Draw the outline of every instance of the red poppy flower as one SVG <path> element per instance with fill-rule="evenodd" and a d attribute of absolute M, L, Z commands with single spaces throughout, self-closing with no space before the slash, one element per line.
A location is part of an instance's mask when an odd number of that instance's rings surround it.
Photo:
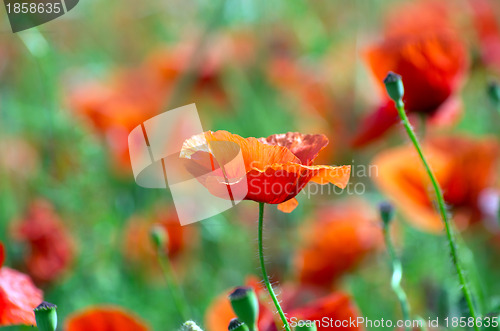
<path fill-rule="evenodd" d="M 168 255 L 169 259 L 174 262 L 191 248 L 196 241 L 197 234 L 195 228 L 190 226 L 182 226 L 179 221 L 173 205 L 171 208 L 161 208 L 155 212 L 154 217 L 148 218 L 140 216 L 133 216 L 129 221 L 125 229 L 123 251 L 126 258 L 135 265 L 141 265 L 147 270 L 155 270 L 159 271 L 156 252 L 151 242 L 150 236 L 150 232 L 153 226 L 161 226 L 166 232 L 168 236 L 168 242 L 165 251 Z"/>
<path fill-rule="evenodd" d="M 54 210 L 51 204 L 44 200 L 40 199 L 33 202 L 24 218 L 20 221 L 15 223 L 13 229 L 14 237 L 19 241 L 26 243 L 29 248 L 25 258 L 25 265 L 28 272 L 35 281 L 41 283 L 53 281 L 63 275 L 69 268 L 74 256 L 74 247 L 72 239 L 63 222 Z"/>
<path fill-rule="evenodd" d="M 4 266 L 2 267 L 5 257 L 5 250 L 3 245 L 0 241 L 0 327 L 19 324 L 32 325 L 36 324 L 33 309 L 37 307 L 39 303 L 43 301 L 43 296 L 42 291 L 35 287 L 29 276 Z"/>
<path fill-rule="evenodd" d="M 90 330 L 95 331 L 146 331 L 150 330 L 146 323 L 131 313 L 119 307 L 111 306 L 95 306 L 73 314 L 66 319 L 64 330 L 67 331 L 86 331 Z"/>
<path fill-rule="evenodd" d="M 287 317 L 290 322 L 296 322 L 302 320 L 321 320 L 325 318 L 331 319 L 335 324 L 335 321 L 342 321 L 351 319 L 355 320 L 359 315 L 357 309 L 351 301 L 348 295 L 341 292 L 336 292 L 330 295 L 324 296 L 304 289 L 289 287 L 283 293 L 282 303 L 284 310 L 288 312 Z M 217 331 L 227 329 L 230 320 L 235 317 L 227 297 L 229 290 L 215 299 L 209 307 L 206 312 L 205 324 L 208 331 Z M 262 331 L 277 331 L 282 329 L 279 326 L 281 322 L 273 312 L 274 308 L 271 303 L 266 301 L 267 296 L 264 290 L 255 279 L 250 279 L 246 284 L 255 288 L 259 302 L 259 311 L 258 328 Z M 329 327 L 324 325 L 318 325 L 318 330 L 330 330 L 336 326 Z M 338 329 L 353 330 L 362 330 L 362 328 L 346 326 Z"/>
<path fill-rule="evenodd" d="M 442 28 L 440 24 L 433 25 L 428 21 L 413 18 L 409 21 L 417 22 L 406 30 L 390 33 L 384 40 L 368 49 L 364 55 L 367 63 L 382 91 L 386 91 L 382 81 L 390 70 L 401 75 L 405 88 L 404 101 L 406 110 L 409 114 L 417 113 L 429 116 L 437 115 L 442 111 L 455 113 L 459 111 L 458 106 L 450 110 L 450 104 L 455 106 L 454 96 L 462 83 L 467 69 L 468 59 L 467 52 L 463 42 L 457 37 L 452 28 Z M 353 142 L 354 146 L 362 146 L 379 137 L 395 124 L 399 122 L 399 117 L 392 101 L 387 96 L 374 113 L 370 114 L 362 123 L 360 129 L 355 136 Z M 400 14 L 399 20 L 404 22 L 405 15 L 415 15 L 414 11 Z M 419 31 L 416 27 L 421 23 Z"/>
<path fill-rule="evenodd" d="M 338 167 L 318 165 L 313 165 L 314 160 L 322 149 L 328 144 L 328 139 L 322 134 L 310 135 L 288 132 L 290 133 L 273 135 L 266 138 L 244 138 L 226 131 L 208 132 L 195 136 L 185 142 L 181 156 L 189 160 L 186 164 L 188 169 L 210 192 L 216 196 L 224 198 L 230 193 L 248 191 L 243 199 L 272 204 L 280 204 L 279 209 L 288 212 L 292 211 L 298 203 L 295 197 L 310 181 L 320 184 L 331 183 L 342 188 L 346 187 L 350 173 L 350 166 L 342 166 Z M 215 164 L 214 160 L 231 160 L 240 150 L 245 164 L 240 167 L 225 167 L 224 172 Z"/>
<path fill-rule="evenodd" d="M 383 240 L 378 217 L 365 203 L 353 202 L 321 209 L 314 214 L 314 223 L 307 223 L 303 233 L 303 241 L 295 258 L 295 263 L 301 283 L 316 286 L 328 287 L 340 277 L 357 266 L 367 255 L 382 245 Z"/>
<path fill-rule="evenodd" d="M 424 142 L 424 151 L 443 190 L 445 202 L 452 210 L 455 222 L 462 228 L 471 223 L 481 219 L 481 212 L 478 204 L 481 192 L 493 185 L 496 175 L 496 168 L 499 158 L 499 145 L 494 139 L 474 139 L 462 136 L 434 137 Z M 372 161 L 379 168 L 379 175 L 373 179 L 377 185 L 401 210 L 412 224 L 423 230 L 437 232 L 443 230 L 443 224 L 433 205 L 428 193 L 430 183 L 417 154 L 411 146 L 405 146 L 382 152 Z"/>

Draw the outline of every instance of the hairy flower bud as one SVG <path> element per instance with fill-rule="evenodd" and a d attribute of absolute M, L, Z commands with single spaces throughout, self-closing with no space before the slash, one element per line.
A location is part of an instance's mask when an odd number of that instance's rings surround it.
<path fill-rule="evenodd" d="M 238 287 L 229 295 L 229 299 L 231 303 L 233 310 L 240 321 L 247 325 L 250 330 L 254 330 L 256 327 L 259 311 L 259 306 L 257 297 L 255 292 L 253 288 L 249 287 Z"/>

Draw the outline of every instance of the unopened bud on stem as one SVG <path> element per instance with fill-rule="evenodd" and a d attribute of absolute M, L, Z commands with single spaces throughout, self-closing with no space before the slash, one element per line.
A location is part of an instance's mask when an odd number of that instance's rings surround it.
<path fill-rule="evenodd" d="M 259 306 L 257 297 L 255 292 L 253 288 L 249 287 L 238 287 L 229 295 L 229 299 L 231 303 L 232 308 L 239 320 L 245 324 L 251 330 L 255 330 L 257 322 L 259 311 Z"/>
<path fill-rule="evenodd" d="M 399 107 L 403 105 L 402 99 L 404 95 L 404 88 L 401 76 L 393 72 L 389 72 L 383 82 L 384 82 L 387 92 L 389 96 L 396 104 Z"/>
<path fill-rule="evenodd" d="M 57 306 L 53 304 L 44 301 L 38 306 L 34 310 L 37 327 L 40 331 L 55 331 L 57 326 L 57 314 L 56 310 Z"/>
<path fill-rule="evenodd" d="M 386 227 L 387 227 L 392 220 L 394 216 L 394 209 L 391 203 L 390 203 L 386 201 L 379 204 L 379 209 L 380 217 Z"/>

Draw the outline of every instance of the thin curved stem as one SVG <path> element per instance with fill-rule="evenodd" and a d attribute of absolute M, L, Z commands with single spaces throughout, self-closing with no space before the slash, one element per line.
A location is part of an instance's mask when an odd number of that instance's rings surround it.
<path fill-rule="evenodd" d="M 286 330 L 291 331 L 289 324 L 283 311 L 275 294 L 272 286 L 270 283 L 269 278 L 267 274 L 264 257 L 263 250 L 263 221 L 264 207 L 264 203 L 259 203 L 259 213 L 258 236 L 258 244 L 260 263 L 265 285 L 271 297 L 278 312 Z"/>
<path fill-rule="evenodd" d="M 392 273 L 391 286 L 397 297 L 399 301 L 402 311 L 403 318 L 405 322 L 410 320 L 410 306 L 405 292 L 401 285 L 403 273 L 401 262 L 397 256 L 395 250 L 393 243 L 390 237 L 389 229 L 389 225 L 384 225 L 383 230 L 385 242 L 392 266 Z M 411 327 L 406 327 L 405 330 L 409 331 Z"/>
<path fill-rule="evenodd" d="M 448 239 L 452 261 L 454 265 L 462 288 L 463 294 L 468 306 L 471 315 L 476 321 L 477 319 L 476 312 L 467 280 L 466 279 L 465 274 L 458 257 L 458 250 L 452 226 L 449 220 L 442 191 L 434 174 L 423 153 L 419 142 L 412 128 L 404 109 L 404 105 L 402 101 L 396 102 L 396 108 L 408 135 L 414 146 L 424 166 L 428 176 L 430 179 L 435 193 L 440 215 L 445 227 L 447 239 Z M 479 331 L 478 327 L 474 322 L 474 329 Z"/>
<path fill-rule="evenodd" d="M 175 306 L 183 321 L 187 321 L 191 319 L 189 306 L 185 299 L 179 286 L 174 277 L 171 266 L 170 262 L 168 258 L 161 248 L 158 248 L 157 253 L 158 261 L 160 266 Z"/>

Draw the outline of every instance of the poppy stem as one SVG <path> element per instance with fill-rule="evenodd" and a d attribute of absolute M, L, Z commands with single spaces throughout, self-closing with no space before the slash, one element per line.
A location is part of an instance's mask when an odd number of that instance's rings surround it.
<path fill-rule="evenodd" d="M 384 237 L 387 249 L 390 259 L 392 266 L 392 272 L 391 286 L 397 297 L 401 306 L 403 318 L 404 321 L 410 321 L 410 306 L 405 292 L 401 285 L 401 281 L 403 276 L 402 264 L 395 251 L 394 245 L 390 236 L 389 224 L 384 223 L 383 230 Z M 410 327 L 405 327 L 406 331 L 410 331 Z"/>
<path fill-rule="evenodd" d="M 168 288 L 175 306 L 183 321 L 188 321 L 192 319 L 189 312 L 190 312 L 189 306 L 185 299 L 179 286 L 173 274 L 171 264 L 168 258 L 163 250 L 158 246 L 157 253 L 158 261 L 165 279 Z"/>
<path fill-rule="evenodd" d="M 440 215 L 445 227 L 447 239 L 448 239 L 452 261 L 455 267 L 463 293 L 469 309 L 471 317 L 475 320 L 477 320 L 476 310 L 472 299 L 472 295 L 463 268 L 459 259 L 458 248 L 456 241 L 454 232 L 446 210 L 445 203 L 442 191 L 432 170 L 423 153 L 422 149 L 409 121 L 404 108 L 404 104 L 402 100 L 395 101 L 397 110 L 408 135 L 414 146 L 423 164 L 434 189 Z M 474 330 L 479 331 L 478 326 L 474 322 Z"/>
<path fill-rule="evenodd" d="M 264 203 L 260 202 L 259 205 L 259 214 L 258 237 L 258 244 L 260 263 L 265 285 L 270 295 L 279 314 L 281 319 L 284 326 L 287 331 L 291 331 L 291 330 L 285 315 L 281 307 L 271 284 L 268 277 L 266 269 L 264 256 L 263 251 L 263 223 L 264 207 Z"/>

